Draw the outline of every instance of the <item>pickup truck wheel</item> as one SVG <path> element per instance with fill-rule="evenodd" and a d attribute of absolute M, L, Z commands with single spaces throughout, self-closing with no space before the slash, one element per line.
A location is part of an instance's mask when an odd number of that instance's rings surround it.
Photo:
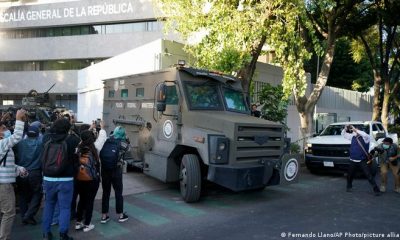
<path fill-rule="evenodd" d="M 201 171 L 199 161 L 197 155 L 192 154 L 188 154 L 183 156 L 180 167 L 180 189 L 182 197 L 185 202 L 195 202 L 199 200 L 201 191 Z"/>

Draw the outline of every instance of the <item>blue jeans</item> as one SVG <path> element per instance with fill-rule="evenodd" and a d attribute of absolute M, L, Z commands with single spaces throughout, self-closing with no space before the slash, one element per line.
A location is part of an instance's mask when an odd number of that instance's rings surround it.
<path fill-rule="evenodd" d="M 71 204 L 73 193 L 73 181 L 57 181 L 53 182 L 44 180 L 44 189 L 46 193 L 45 200 L 45 204 L 43 216 L 42 230 L 45 234 L 51 231 L 51 226 L 52 220 L 56 205 L 58 203 L 60 212 L 58 221 L 59 223 L 59 233 L 67 233 L 68 231 L 70 222 Z"/>

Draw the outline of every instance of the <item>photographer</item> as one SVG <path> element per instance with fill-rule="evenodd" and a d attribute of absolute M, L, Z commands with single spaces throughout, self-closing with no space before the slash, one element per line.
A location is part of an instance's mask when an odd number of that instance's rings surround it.
<path fill-rule="evenodd" d="M 373 186 L 373 190 L 376 196 L 380 196 L 380 191 L 374 179 L 368 166 L 368 159 L 369 157 L 368 152 L 370 140 L 370 136 L 364 132 L 354 127 L 355 126 L 348 125 L 342 130 L 341 135 L 345 138 L 351 141 L 350 150 L 350 163 L 348 171 L 347 180 L 347 186 L 346 188 L 349 193 L 352 189 L 352 184 L 355 173 L 358 168 L 361 168 L 369 182 Z"/>
<path fill-rule="evenodd" d="M 15 208 L 15 198 L 14 189 L 12 185 L 16 180 L 16 176 L 26 176 L 27 172 L 25 168 L 15 164 L 15 157 L 12 148 L 14 146 L 22 139 L 24 125 L 24 121 L 26 121 L 26 111 L 21 109 L 17 111 L 14 133 L 12 134 L 4 122 L 0 122 L 0 217 L 0 240 L 10 239 L 11 230 L 15 216 L 16 209 Z"/>
<path fill-rule="evenodd" d="M 390 168 L 393 174 L 395 182 L 395 192 L 400 193 L 400 178 L 397 174 L 399 168 L 397 158 L 397 145 L 393 143 L 392 139 L 388 137 L 384 139 L 382 143 L 373 149 L 370 153 L 374 155 L 376 152 L 379 154 L 379 158 L 381 178 L 381 182 L 380 191 L 385 193 L 387 182 L 387 176 L 389 168 Z"/>

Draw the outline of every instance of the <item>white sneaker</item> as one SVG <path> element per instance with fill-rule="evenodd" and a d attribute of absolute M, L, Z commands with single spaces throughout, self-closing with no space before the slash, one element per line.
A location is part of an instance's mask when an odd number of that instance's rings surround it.
<path fill-rule="evenodd" d="M 386 192 L 386 187 L 384 186 L 380 186 L 380 191 L 382 192 Z"/>
<path fill-rule="evenodd" d="M 76 222 L 75 226 L 75 230 L 80 230 L 84 228 L 84 226 L 82 222 Z"/>
<path fill-rule="evenodd" d="M 95 226 L 94 224 L 88 224 L 90 225 L 85 225 L 83 228 L 83 230 L 84 232 L 88 232 L 96 227 Z"/>

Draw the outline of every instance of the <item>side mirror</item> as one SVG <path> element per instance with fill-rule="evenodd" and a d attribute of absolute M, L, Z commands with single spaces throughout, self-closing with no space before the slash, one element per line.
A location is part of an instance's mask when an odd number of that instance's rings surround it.
<path fill-rule="evenodd" d="M 314 137 L 315 137 L 319 135 L 318 133 L 315 133 L 311 136 Z"/>
<path fill-rule="evenodd" d="M 376 140 L 381 138 L 385 138 L 386 136 L 384 132 L 378 132 L 375 134 L 375 138 Z"/>
<path fill-rule="evenodd" d="M 167 86 L 163 83 L 164 84 L 160 84 L 157 88 L 156 93 L 157 107 L 157 111 L 162 112 L 164 112 L 166 108 L 166 100 Z"/>

